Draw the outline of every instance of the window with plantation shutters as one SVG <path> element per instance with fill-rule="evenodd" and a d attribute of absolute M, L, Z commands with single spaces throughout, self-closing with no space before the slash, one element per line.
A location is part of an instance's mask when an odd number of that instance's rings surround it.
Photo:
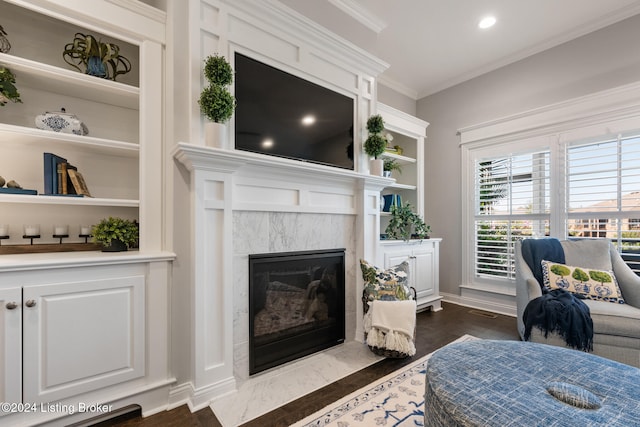
<path fill-rule="evenodd" d="M 528 238 L 553 237 L 561 240 L 571 238 L 606 238 L 611 240 L 627 263 L 640 275 L 640 82 L 554 104 L 459 129 L 462 164 L 462 249 L 460 299 L 474 305 L 478 300 L 505 311 L 512 297 L 516 297 L 514 257 L 517 240 Z"/>
<path fill-rule="evenodd" d="M 566 202 L 567 220 L 566 229 L 569 237 L 608 238 L 614 242 L 621 252 L 623 257 L 635 271 L 640 271 L 640 135 L 618 137 L 600 141 L 585 143 L 575 143 L 566 147 L 567 175 L 567 198 Z"/>
<path fill-rule="evenodd" d="M 474 201 L 475 247 L 475 276 L 491 279 L 514 279 L 514 245 L 516 241 L 525 237 L 549 235 L 550 191 L 550 151 L 540 151 L 495 157 L 476 159 L 474 172 L 475 182 Z"/>

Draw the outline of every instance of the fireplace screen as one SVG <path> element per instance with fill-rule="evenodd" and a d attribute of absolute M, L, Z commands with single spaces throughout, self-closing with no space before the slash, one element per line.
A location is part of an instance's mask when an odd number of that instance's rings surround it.
<path fill-rule="evenodd" d="M 249 373 L 254 374 L 281 364 L 314 353 L 345 341 L 345 310 L 344 306 L 345 292 L 344 249 L 249 255 L 249 310 L 250 362 Z"/>

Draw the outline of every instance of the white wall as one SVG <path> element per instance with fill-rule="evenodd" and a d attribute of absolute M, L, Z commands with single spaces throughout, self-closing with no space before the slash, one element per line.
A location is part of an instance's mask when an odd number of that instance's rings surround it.
<path fill-rule="evenodd" d="M 492 72 L 419 100 L 417 104 L 417 116 L 430 123 L 425 153 L 425 219 L 432 227 L 434 236 L 444 238 L 441 245 L 440 288 L 444 294 L 459 296 L 459 286 L 461 282 L 461 180 L 459 138 L 456 133 L 459 128 L 487 121 L 640 80 L 640 50 L 637 45 L 640 38 L 640 15 L 616 24 Z"/>

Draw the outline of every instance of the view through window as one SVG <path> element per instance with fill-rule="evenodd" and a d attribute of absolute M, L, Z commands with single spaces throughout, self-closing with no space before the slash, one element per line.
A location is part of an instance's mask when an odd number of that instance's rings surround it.
<path fill-rule="evenodd" d="M 477 157 L 474 161 L 474 215 L 475 243 L 473 248 L 475 277 L 492 280 L 513 280 L 515 276 L 514 261 L 515 242 L 522 238 L 552 236 L 561 238 L 609 238 L 619 249 L 623 257 L 636 272 L 640 272 L 640 134 L 593 141 L 567 143 L 555 151 L 548 148 L 499 156 Z"/>

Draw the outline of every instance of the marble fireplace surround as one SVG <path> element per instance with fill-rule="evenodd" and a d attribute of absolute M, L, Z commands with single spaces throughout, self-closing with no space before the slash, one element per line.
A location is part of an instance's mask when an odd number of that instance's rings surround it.
<path fill-rule="evenodd" d="M 359 303 L 362 286 L 358 262 L 360 258 L 376 259 L 377 237 L 379 230 L 379 194 L 382 188 L 392 183 L 391 179 L 340 169 L 246 152 L 179 143 L 173 153 L 175 159 L 190 171 L 191 212 L 193 249 L 193 309 L 194 323 L 193 346 L 195 370 L 194 395 L 220 396 L 237 390 L 248 378 L 248 258 L 249 254 L 324 249 L 345 248 L 345 331 L 347 343 L 362 339 L 362 307 Z"/>

